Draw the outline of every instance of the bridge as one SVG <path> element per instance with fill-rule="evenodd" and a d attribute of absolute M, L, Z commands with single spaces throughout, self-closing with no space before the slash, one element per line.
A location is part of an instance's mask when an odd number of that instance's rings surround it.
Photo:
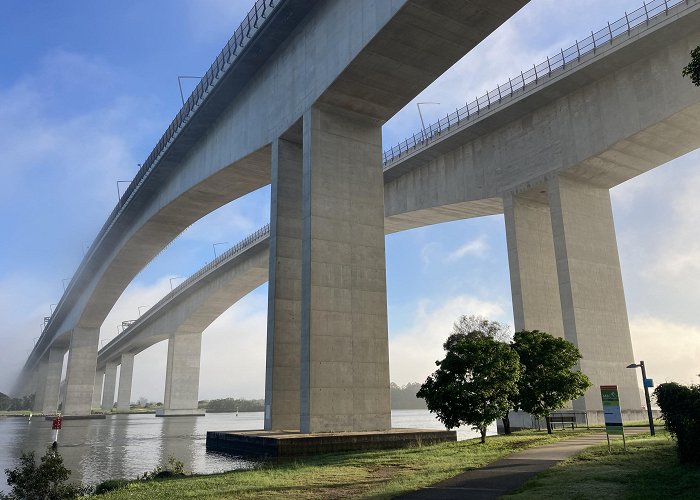
<path fill-rule="evenodd" d="M 505 212 L 516 328 L 538 328 L 572 339 L 583 353 L 582 368 L 595 382 L 616 379 L 630 408 L 640 407 L 635 375 L 623 368 L 633 357 L 608 192 L 609 188 L 700 146 L 696 131 L 700 112 L 699 92 L 677 76 L 691 48 L 700 44 L 698 2 L 654 2 L 580 43 L 453 114 L 385 154 L 382 180 L 379 125 L 417 92 L 525 2 L 512 2 L 496 11 L 472 1 L 473 11 L 452 13 L 447 2 L 406 2 L 394 9 L 362 5 L 377 15 L 361 45 L 349 47 L 343 63 L 325 60 L 336 72 L 315 74 L 324 54 L 305 55 L 299 37 L 354 36 L 332 24 L 340 13 L 355 21 L 360 14 L 337 1 L 314 5 L 307 11 L 292 2 L 259 2 L 166 133 L 96 239 L 26 364 L 24 379 L 35 370 L 39 386 L 53 387 L 59 357 L 69 348 L 65 413 L 87 414 L 99 376 L 96 352 L 101 321 L 133 276 L 184 227 L 211 210 L 263 184 L 272 182 L 272 211 L 269 244 L 269 295 L 266 429 L 299 428 L 310 431 L 388 429 L 388 373 L 383 234 L 451 220 Z M 282 125 L 244 132 L 239 119 L 266 108 L 264 98 L 281 92 L 269 78 L 281 71 L 294 82 L 309 76 L 294 73 L 291 62 L 314 62 L 314 92 L 291 96 Z M 173 306 L 171 313 L 154 308 L 145 315 L 129 349 L 138 351 L 140 339 L 173 339 L 189 319 L 167 320 L 189 306 Z M 285 47 L 255 73 L 245 89 L 226 82 L 232 68 L 246 68 L 250 58 L 273 52 L 266 34 Z M 453 21 L 434 29 L 455 39 L 443 61 L 431 53 L 441 47 L 423 29 L 447 18 Z M 281 15 L 298 20 L 305 28 L 288 39 L 274 28 Z M 591 411 L 601 406 L 592 392 L 574 405 Z M 415 43 L 426 67 L 405 54 L 405 39 Z M 483 31 L 466 41 L 462 30 L 478 18 Z M 133 364 L 116 339 L 106 347 Z M 169 361 L 177 358 L 179 340 L 169 341 Z M 105 355 L 105 372 L 110 373 L 117 359 Z M 411 39 L 418 18 L 422 31 Z M 391 71 L 406 78 L 387 78 Z"/>

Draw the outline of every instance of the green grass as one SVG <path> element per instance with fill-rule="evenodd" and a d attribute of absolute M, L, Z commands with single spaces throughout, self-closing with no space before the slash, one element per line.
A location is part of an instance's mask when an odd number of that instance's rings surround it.
<path fill-rule="evenodd" d="M 524 431 L 508 436 L 490 436 L 484 446 L 473 440 L 404 449 L 325 455 L 277 465 L 268 465 L 254 470 L 230 472 L 222 474 L 143 482 L 132 482 L 124 489 L 104 495 L 103 499 L 136 499 L 211 498 L 215 499 L 232 498 L 290 498 L 313 499 L 338 498 L 387 498 L 421 488 L 456 475 L 466 470 L 483 466 L 516 451 L 590 433 L 585 430 L 560 431 L 550 436 L 546 432 Z"/>
<path fill-rule="evenodd" d="M 522 500 L 550 498 L 583 499 L 654 499 L 677 498 L 700 499 L 700 466 L 684 465 L 678 462 L 674 443 L 665 431 L 661 430 L 654 438 L 645 433 L 627 439 L 627 452 L 623 450 L 621 440 L 615 439 L 611 454 L 606 445 L 592 447 L 530 480 L 516 492 L 503 498 Z"/>

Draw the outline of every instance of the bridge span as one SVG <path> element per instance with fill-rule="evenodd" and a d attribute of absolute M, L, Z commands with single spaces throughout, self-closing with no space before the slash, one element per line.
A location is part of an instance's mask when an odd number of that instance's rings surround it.
<path fill-rule="evenodd" d="M 138 268 L 150 259 L 142 246 L 154 251 L 183 228 L 179 226 L 262 184 L 272 182 L 272 206 L 269 255 L 268 361 L 266 383 L 266 429 L 300 428 L 312 431 L 378 429 L 388 426 L 388 373 L 383 234 L 478 215 L 505 213 L 516 328 L 539 328 L 571 339 L 584 354 L 581 366 L 596 384 L 616 380 L 630 409 L 641 407 L 634 373 L 623 368 L 633 358 L 608 189 L 700 146 L 700 93 L 679 76 L 690 49 L 700 43 L 700 6 L 698 0 L 677 2 L 652 2 L 642 22 L 628 22 L 622 34 L 617 23 L 609 26 L 609 40 L 593 35 L 593 50 L 561 51 L 561 60 L 548 60 L 547 71 L 536 65 L 533 80 L 523 72 L 521 85 L 512 81 L 471 108 L 467 107 L 403 146 L 386 152 L 382 184 L 378 160 L 381 154 L 378 126 L 417 89 L 413 86 L 393 102 L 367 86 L 385 85 L 384 93 L 399 82 L 386 82 L 380 47 L 399 51 L 412 22 L 426 13 L 426 2 L 410 2 L 386 15 L 384 24 L 327 90 L 282 132 L 258 134 L 253 153 L 237 156 L 225 139 L 241 132 L 234 123 L 213 127 L 174 168 L 152 212 L 144 211 L 145 222 L 121 227 L 128 235 L 123 251 L 133 269 L 114 266 L 118 259 L 103 262 L 102 285 L 110 294 L 88 287 L 82 307 L 64 305 L 77 322 L 71 328 L 67 313 L 52 322 L 26 366 L 31 370 L 39 359 L 39 380 L 60 351 L 61 361 L 69 335 L 71 357 L 82 348 L 81 338 L 93 338 L 96 327 Z M 84 411 L 86 394 L 93 395 L 95 361 L 83 365 L 73 393 L 80 405 L 73 407 L 67 394 L 66 411 Z M 91 308 L 101 309 L 89 336 L 79 325 Z M 598 398 L 591 393 L 574 405 L 585 410 L 599 410 Z M 435 1 L 430 13 L 444 20 L 446 5 Z M 317 8 L 314 15 L 337 15 L 341 6 Z M 424 85 L 439 69 L 411 76 Z M 508 16 L 484 7 L 494 25 Z M 463 40 L 452 56 L 479 41 Z M 462 28 L 472 19 L 461 12 Z M 229 165 L 211 176 L 212 166 Z M 341 93 L 347 108 L 337 110 Z M 172 225 L 154 224 L 161 216 Z M 316 25 L 307 36 L 320 36 Z M 173 325 L 159 335 L 174 334 Z M 239 106 L 235 100 L 225 115 Z"/>

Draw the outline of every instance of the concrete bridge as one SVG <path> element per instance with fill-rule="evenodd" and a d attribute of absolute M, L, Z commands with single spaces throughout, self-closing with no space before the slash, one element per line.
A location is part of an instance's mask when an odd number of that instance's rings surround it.
<path fill-rule="evenodd" d="M 99 325 L 132 276 L 186 225 L 231 199 L 272 181 L 266 429 L 300 428 L 311 431 L 388 428 L 388 369 L 383 234 L 428 224 L 505 212 L 516 328 L 540 328 L 577 342 L 584 356 L 582 367 L 596 382 L 617 381 L 630 408 L 640 407 L 635 375 L 623 367 L 633 358 L 608 193 L 612 186 L 700 146 L 697 134 L 700 94 L 678 75 L 690 49 L 700 43 L 698 1 L 674 2 L 658 16 L 628 25 L 623 35 L 593 44 L 594 51 L 561 52 L 561 67 L 549 60 L 547 73 L 535 69 L 535 80 L 501 86 L 473 111 L 459 114 L 402 148 L 387 151 L 381 190 L 379 125 L 409 99 L 525 2 L 500 3 L 497 12 L 476 1 L 454 13 L 441 2 L 398 2 L 393 8 L 362 5 L 375 15 L 360 36 L 332 23 L 341 14 L 357 20 L 360 13 L 335 1 L 312 6 L 309 12 L 291 2 L 276 2 L 289 18 L 301 18 L 304 29 L 292 35 L 242 90 L 226 87 L 229 58 L 221 55 L 215 64 L 224 74 L 205 78 L 201 101 L 190 97 L 182 123 L 172 127 L 153 153 L 93 245 L 26 365 L 27 373 L 38 365 L 38 380 L 49 387 L 70 340 L 65 411 L 69 414 L 85 414 L 92 402 Z M 263 98 L 289 91 L 284 124 L 278 115 L 250 130 L 236 120 L 271 107 Z M 305 53 L 311 39 L 341 35 L 355 41 L 335 55 Z M 258 29 L 245 47 L 254 47 L 275 24 L 272 5 L 264 21 L 260 10 L 249 17 L 250 31 Z M 143 338 L 174 335 L 182 325 L 155 314 L 152 323 L 143 327 Z M 316 86 L 275 88 L 277 71 L 296 83 L 310 78 Z M 204 104 L 217 96 L 230 104 L 213 118 Z M 265 52 L 265 43 L 259 50 L 239 51 L 239 65 Z M 463 31 L 478 17 L 482 31 L 465 41 Z M 593 394 L 576 403 L 580 408 L 597 409 L 598 397 Z M 430 26 L 449 39 L 447 54 L 433 55 L 447 42 L 428 30 Z M 418 60 L 405 54 L 408 39 L 418 47 Z M 301 74 L 288 64 L 292 61 L 314 66 Z M 168 359 L 178 357 L 175 340 Z"/>

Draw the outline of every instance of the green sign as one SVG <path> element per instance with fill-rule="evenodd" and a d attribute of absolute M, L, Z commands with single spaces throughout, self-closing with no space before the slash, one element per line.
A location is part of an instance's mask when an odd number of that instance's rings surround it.
<path fill-rule="evenodd" d="M 606 432 L 609 434 L 625 435 L 624 434 L 618 389 L 616 385 L 606 385 L 604 386 L 600 386 L 605 422 Z"/>

